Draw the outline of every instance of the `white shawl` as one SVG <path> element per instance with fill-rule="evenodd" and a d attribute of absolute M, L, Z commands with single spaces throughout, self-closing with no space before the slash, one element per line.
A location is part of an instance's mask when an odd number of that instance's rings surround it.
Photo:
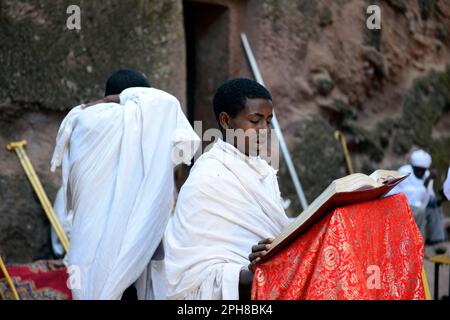
<path fill-rule="evenodd" d="M 71 228 L 72 222 L 72 218 L 73 216 L 71 211 L 68 215 L 65 210 L 64 195 L 64 191 L 62 186 L 58 191 L 54 201 L 53 208 L 56 215 L 66 235 L 70 239 Z M 53 227 L 51 230 L 51 240 L 53 251 L 56 255 L 62 257 L 65 253 L 64 249 Z"/>
<path fill-rule="evenodd" d="M 168 280 L 168 299 L 239 299 L 238 287 L 240 271 L 248 266 L 251 247 L 260 240 L 278 235 L 284 227 L 288 225 L 289 221 L 284 211 L 276 177 L 276 171 L 262 159 L 246 157 L 230 144 L 219 140 L 210 151 L 201 156 L 192 169 L 188 179 L 180 191 L 174 216 L 170 219 L 165 235 L 164 244 L 166 252 L 166 272 Z"/>
<path fill-rule="evenodd" d="M 444 183 L 443 187 L 444 193 L 448 200 L 450 200 L 450 166 L 448 169 L 447 177 Z"/>
<path fill-rule="evenodd" d="M 418 211 L 422 212 L 425 210 L 431 196 L 432 192 L 429 188 L 425 187 L 424 183 L 426 176 L 429 172 L 427 171 L 422 179 L 417 178 L 414 174 L 413 167 L 409 164 L 399 167 L 398 172 L 405 175 L 410 173 L 410 176 L 390 191 L 388 195 L 396 194 L 401 192 L 404 193 L 408 200 L 408 203 L 415 208 L 414 212 L 416 215 Z"/>
<path fill-rule="evenodd" d="M 124 290 L 132 284 L 145 272 L 150 260 L 161 241 L 172 208 L 174 182 L 173 167 L 182 162 L 189 163 L 200 142 L 183 113 L 177 99 L 171 95 L 159 90 L 147 88 L 132 88 L 124 91 L 120 96 L 121 104 L 103 103 L 84 109 L 78 107 L 70 112 L 60 127 L 52 163 L 53 170 L 62 163 L 64 193 L 67 213 L 72 209 L 74 213 L 68 264 L 80 270 L 70 275 L 79 278 L 70 280 L 81 285 L 72 289 L 74 299 L 120 299 Z"/>

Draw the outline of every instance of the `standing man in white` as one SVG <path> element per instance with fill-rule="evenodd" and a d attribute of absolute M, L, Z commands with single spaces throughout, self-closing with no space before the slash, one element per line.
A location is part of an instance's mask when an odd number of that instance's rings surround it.
<path fill-rule="evenodd" d="M 139 279 L 136 286 L 139 300 L 156 296 L 151 285 L 152 279 L 151 260 L 160 244 L 173 204 L 174 177 L 173 172 L 174 166 L 182 162 L 190 163 L 200 141 L 187 120 L 176 98 L 165 92 L 150 88 L 142 74 L 131 70 L 122 70 L 112 76 L 108 84 L 120 92 L 120 96 L 108 97 L 103 100 L 114 102 L 101 103 L 85 108 L 81 106 L 74 108 L 64 120 L 59 130 L 52 165 L 53 169 L 62 164 L 64 197 L 67 211 L 73 210 L 73 222 L 69 255 L 69 263 L 76 271 L 72 275 L 80 278 L 71 282 L 80 285 L 71 291 L 75 299 L 120 299 L 124 291 Z"/>

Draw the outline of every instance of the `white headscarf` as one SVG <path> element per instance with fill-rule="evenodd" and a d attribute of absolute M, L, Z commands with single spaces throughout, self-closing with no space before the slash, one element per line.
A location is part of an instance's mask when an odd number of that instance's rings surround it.
<path fill-rule="evenodd" d="M 431 165 L 432 161 L 430 154 L 421 149 L 415 151 L 411 154 L 410 161 L 411 165 L 418 167 L 429 169 Z"/>

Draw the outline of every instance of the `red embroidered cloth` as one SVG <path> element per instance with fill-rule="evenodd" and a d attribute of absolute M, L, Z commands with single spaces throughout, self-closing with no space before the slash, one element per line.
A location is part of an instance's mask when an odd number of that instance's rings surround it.
<path fill-rule="evenodd" d="M 68 289 L 67 284 L 68 277 L 67 270 L 61 261 L 57 260 L 41 260 L 30 264 L 16 265 L 12 265 L 8 266 L 8 272 L 12 279 L 21 300 L 72 300 L 72 295 L 70 289 Z M 0 272 L 0 290 L 4 297 L 9 300 L 13 300 L 14 298 L 9 286 L 1 271 Z"/>
<path fill-rule="evenodd" d="M 422 282 L 423 256 L 423 240 L 404 195 L 399 194 L 365 203 L 352 205 L 335 209 L 298 238 L 256 269 L 252 292 L 252 300 L 262 300 L 289 299 L 289 300 L 308 299 L 425 299 L 424 287 Z"/>

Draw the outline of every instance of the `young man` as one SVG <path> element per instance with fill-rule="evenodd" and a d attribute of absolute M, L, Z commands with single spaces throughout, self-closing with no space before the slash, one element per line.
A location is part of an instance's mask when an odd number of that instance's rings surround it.
<path fill-rule="evenodd" d="M 234 79 L 223 84 L 217 91 L 214 98 L 214 111 L 222 131 L 227 133 L 244 132 L 249 135 L 238 137 L 228 137 L 224 140 L 218 140 L 211 149 L 197 160 L 179 194 L 175 214 L 170 220 L 165 234 L 166 266 L 169 299 L 249 299 L 255 264 L 268 250 L 272 241 L 289 222 L 283 208 L 275 170 L 259 156 L 264 146 L 263 136 L 270 130 L 273 113 L 272 97 L 266 89 L 254 81 L 246 79 Z"/>
<path fill-rule="evenodd" d="M 107 81 L 106 98 L 91 106 L 74 108 L 64 120 L 59 130 L 52 165 L 52 170 L 62 164 L 63 189 L 66 212 L 74 211 L 69 254 L 69 270 L 71 287 L 74 299 L 102 299 L 113 300 L 120 299 L 125 290 L 137 281 L 137 294 L 140 299 L 157 298 L 154 288 L 160 284 L 155 282 L 154 271 L 164 275 L 160 265 L 152 269 L 151 259 L 162 261 L 162 254 L 158 250 L 172 208 L 174 184 L 173 167 L 182 162 L 189 163 L 200 141 L 184 115 L 177 99 L 168 93 L 150 88 L 148 82 L 141 73 L 131 70 L 123 70 L 116 73 Z"/>

